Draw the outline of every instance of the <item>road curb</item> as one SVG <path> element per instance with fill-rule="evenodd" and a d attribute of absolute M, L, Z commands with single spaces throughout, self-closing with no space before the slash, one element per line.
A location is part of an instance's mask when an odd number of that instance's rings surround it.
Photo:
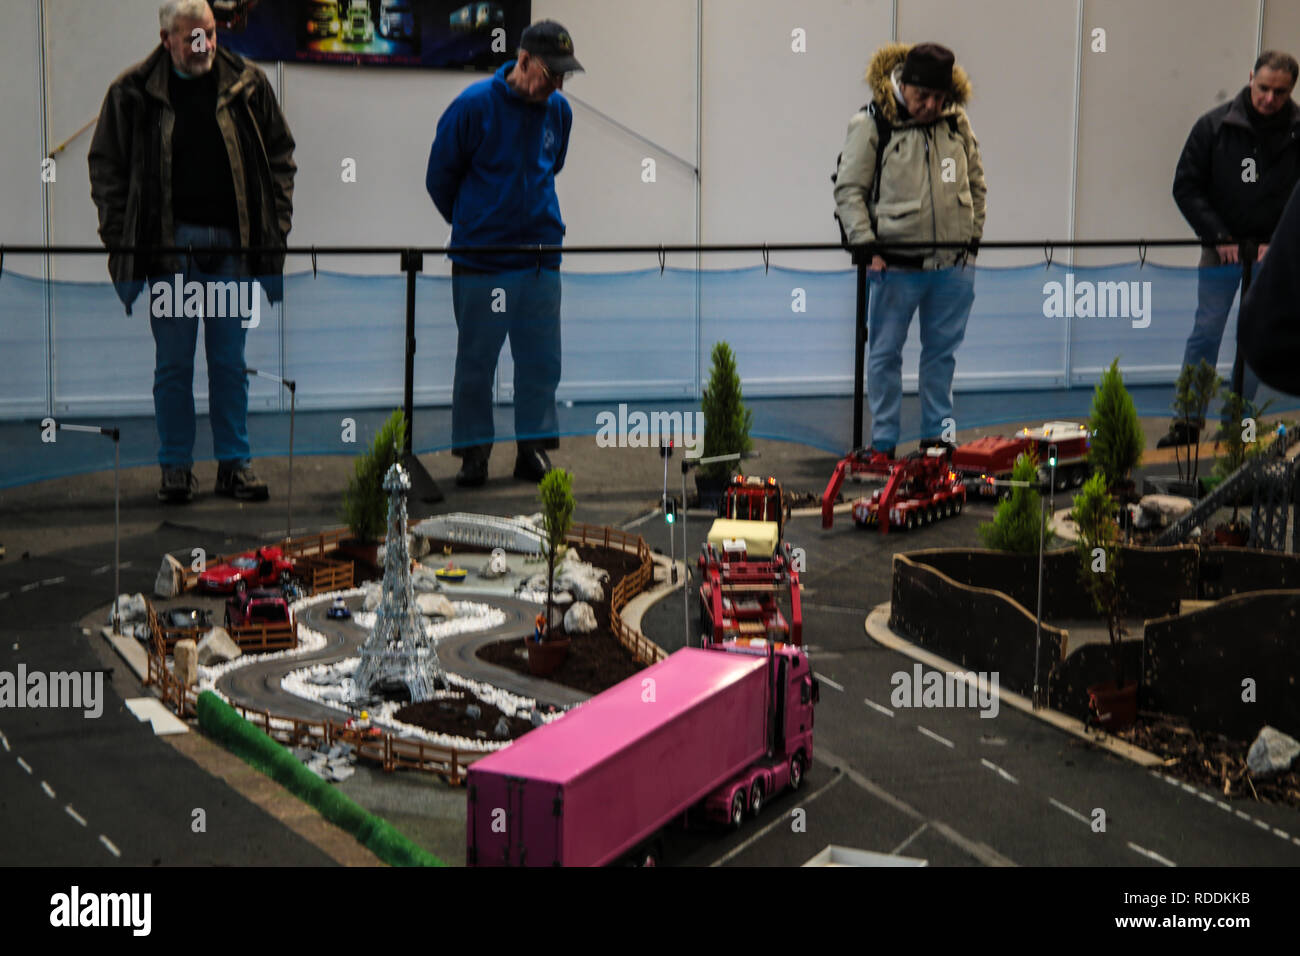
<path fill-rule="evenodd" d="M 1028 715 L 1144 768 L 1166 767 L 1168 761 L 1138 747 L 1104 733 L 1087 730 L 1082 721 L 1048 708 L 1035 709 L 1029 699 L 999 686 L 997 693 L 1000 701 Z M 945 672 L 962 671 L 966 669 L 938 655 L 924 649 L 889 629 L 890 602 L 884 602 L 873 609 L 864 621 L 864 629 L 868 637 L 889 649 L 905 655 L 921 663 Z"/>

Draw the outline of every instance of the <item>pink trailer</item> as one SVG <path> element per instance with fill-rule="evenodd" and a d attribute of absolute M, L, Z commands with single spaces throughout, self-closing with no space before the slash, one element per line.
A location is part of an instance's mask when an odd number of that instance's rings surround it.
<path fill-rule="evenodd" d="M 468 865 L 592 866 L 609 864 L 634 853 L 640 861 L 659 855 L 650 848 L 659 830 L 697 804 L 709 816 L 739 825 L 745 809 L 756 813 L 765 797 L 799 783 L 811 757 L 813 705 L 819 693 L 805 656 L 797 647 L 740 640 L 717 650 L 686 648 L 596 696 L 554 722 L 529 733 L 510 746 L 472 764 L 468 769 L 467 860 Z"/>

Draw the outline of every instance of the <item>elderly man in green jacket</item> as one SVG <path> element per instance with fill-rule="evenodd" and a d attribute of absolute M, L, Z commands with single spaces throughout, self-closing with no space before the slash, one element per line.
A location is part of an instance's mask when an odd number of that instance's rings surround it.
<path fill-rule="evenodd" d="M 145 281 L 149 282 L 148 312 L 156 347 L 154 396 L 162 481 L 157 497 L 164 502 L 189 502 L 196 482 L 192 471 L 195 422 L 193 371 L 199 317 L 188 304 L 179 316 L 171 306 L 169 289 L 179 273 L 184 280 L 238 285 L 238 315 L 226 305 L 202 316 L 209 378 L 209 411 L 218 470 L 214 492 L 243 500 L 266 500 L 269 489 L 253 472 L 247 429 L 248 384 L 245 372 L 246 303 L 258 308 L 261 289 L 247 277 L 261 278 L 271 302 L 278 301 L 286 238 L 291 226 L 295 144 L 265 74 L 255 66 L 216 45 L 215 19 L 206 0 L 168 0 L 159 11 L 161 45 L 146 59 L 118 76 L 107 92 L 89 152 L 90 190 L 99 214 L 99 235 L 106 245 L 221 247 L 217 253 L 195 253 L 193 258 L 124 252 L 109 253 L 109 272 L 128 314 Z M 257 246 L 271 247 L 270 253 L 240 252 Z"/>
<path fill-rule="evenodd" d="M 969 81 L 950 50 L 932 42 L 915 45 L 890 44 L 876 52 L 865 75 L 874 98 L 852 118 L 836 176 L 836 212 L 848 243 L 870 258 L 870 273 L 879 280 L 872 292 L 868 328 L 868 396 L 872 420 L 872 448 L 893 458 L 899 435 L 902 351 L 913 315 L 920 312 L 920 352 L 921 448 L 952 443 L 943 437 L 952 414 L 952 387 L 956 350 L 962 341 L 974 296 L 973 262 L 984 227 L 986 190 L 978 144 L 963 106 L 970 94 Z M 889 242 L 959 243 L 961 248 L 891 248 Z"/>

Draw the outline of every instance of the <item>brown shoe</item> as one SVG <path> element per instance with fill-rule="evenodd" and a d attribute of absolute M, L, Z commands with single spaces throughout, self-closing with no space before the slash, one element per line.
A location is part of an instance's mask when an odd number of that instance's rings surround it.
<path fill-rule="evenodd" d="M 269 499 L 269 487 L 257 477 L 248 463 L 241 463 L 235 466 L 219 466 L 214 492 L 217 494 L 242 500 L 262 501 Z"/>

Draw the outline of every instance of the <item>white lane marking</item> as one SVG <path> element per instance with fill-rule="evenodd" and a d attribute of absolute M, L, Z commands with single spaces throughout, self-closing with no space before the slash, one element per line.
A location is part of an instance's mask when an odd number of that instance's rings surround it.
<path fill-rule="evenodd" d="M 1255 825 L 1267 831 L 1271 829 L 1269 824 L 1261 820 L 1251 820 Z"/>
<path fill-rule="evenodd" d="M 1086 825 L 1091 825 L 1090 821 L 1087 817 L 1068 806 L 1054 799 L 1049 797 L 1050 804 Z"/>
<path fill-rule="evenodd" d="M 105 836 L 101 834 L 99 837 L 100 842 L 116 857 L 121 858 L 121 851 Z"/>
<path fill-rule="evenodd" d="M 10 752 L 10 746 L 6 736 L 0 731 L 0 744 L 2 744 L 6 752 Z"/>
<path fill-rule="evenodd" d="M 0 593 L 0 600 L 6 599 L 10 597 L 10 592 L 7 591 Z"/>
<path fill-rule="evenodd" d="M 1232 807 L 1227 803 L 1222 801 L 1216 800 L 1215 805 L 1222 810 L 1229 812 L 1232 812 Z"/>
<path fill-rule="evenodd" d="M 987 759 L 981 759 L 981 764 L 987 768 L 999 774 L 1004 779 L 1013 784 L 1018 784 L 1018 780 L 1013 776 Z"/>
<path fill-rule="evenodd" d="M 821 682 L 841 692 L 844 692 L 844 687 L 836 682 L 829 679 L 814 670 L 814 676 Z"/>
<path fill-rule="evenodd" d="M 74 810 L 71 805 L 66 805 L 64 809 L 66 813 L 67 813 L 83 827 L 87 826 L 87 821 Z"/>
<path fill-rule="evenodd" d="M 878 704 L 868 699 L 864 698 L 864 703 L 873 709 L 891 718 L 895 716 L 894 711 L 888 708 Z"/>
<path fill-rule="evenodd" d="M 96 575 L 106 573 L 112 566 L 107 564 L 94 569 L 89 574 Z"/>
<path fill-rule="evenodd" d="M 40 586 L 39 582 L 35 582 L 30 584 L 21 586 L 19 590 L 21 594 L 35 589 Z"/>
<path fill-rule="evenodd" d="M 1234 814 L 1239 818 L 1248 822 L 1252 819 L 1249 815 L 1242 811 L 1238 810 Z"/>
<path fill-rule="evenodd" d="M 50 586 L 62 583 L 66 580 L 66 576 L 60 576 L 53 578 L 40 581 L 40 586 Z"/>
<path fill-rule="evenodd" d="M 1274 834 L 1284 840 L 1290 839 L 1289 833 L 1278 828 L 1273 828 L 1272 831 Z"/>
<path fill-rule="evenodd" d="M 717 867 L 738 855 L 762 837 L 774 829 L 787 823 L 789 818 L 784 813 L 754 834 L 746 840 L 710 864 L 710 867 Z M 845 778 L 845 774 L 835 774 L 832 779 L 806 798 L 800 801 L 800 808 L 804 807 L 816 799 L 831 787 Z"/>
<path fill-rule="evenodd" d="M 1293 843 L 1300 847 L 1300 836 L 1296 836 L 1291 838 Z"/>
<path fill-rule="evenodd" d="M 950 748 L 955 749 L 955 744 L 922 726 L 918 725 L 917 729 L 921 733 Z"/>
<path fill-rule="evenodd" d="M 1214 803 L 1215 799 L 1213 795 L 1203 792 L 1198 792 L 1198 796 L 1203 800 L 1207 802 Z"/>
<path fill-rule="evenodd" d="M 1197 788 L 1187 783 L 1184 782 L 1179 784 L 1184 791 L 1194 794 L 1198 794 L 1199 792 Z"/>
<path fill-rule="evenodd" d="M 1156 861 L 1168 867 L 1177 867 L 1175 863 L 1150 850 L 1144 848 L 1132 842 L 1128 842 L 1128 847 L 1139 854 Z"/>
<path fill-rule="evenodd" d="M 23 758 L 19 757 L 17 759 L 18 764 L 29 774 L 33 772 L 31 767 Z"/>
<path fill-rule="evenodd" d="M 628 530 L 637 527 L 661 513 L 661 508 L 656 508 L 646 514 L 623 525 L 621 530 Z"/>
<path fill-rule="evenodd" d="M 924 822 L 921 826 L 899 845 L 889 852 L 889 855 L 897 855 L 910 844 L 923 832 L 929 827 L 929 822 Z"/>
<path fill-rule="evenodd" d="M 55 793 L 46 781 L 41 781 L 41 789 L 45 792 L 47 796 L 54 800 L 55 796 Z"/>

